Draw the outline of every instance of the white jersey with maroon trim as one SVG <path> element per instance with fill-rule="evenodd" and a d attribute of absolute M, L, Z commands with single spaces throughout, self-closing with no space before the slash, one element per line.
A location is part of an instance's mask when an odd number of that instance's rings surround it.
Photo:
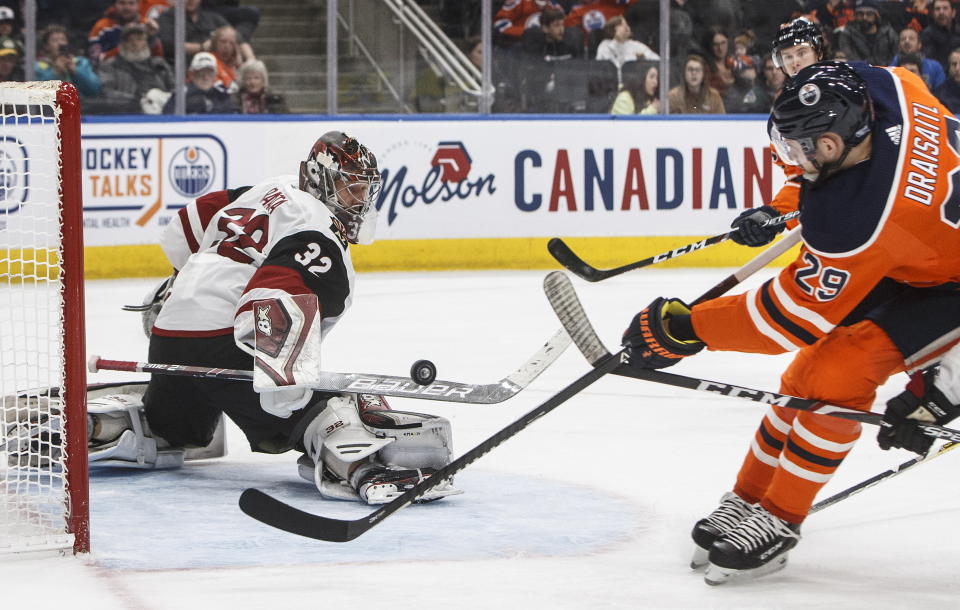
<path fill-rule="evenodd" d="M 354 279 L 354 270 L 342 225 L 321 202 L 299 189 L 296 176 L 282 176 L 266 180 L 252 187 L 208 193 L 182 209 L 164 231 L 160 244 L 168 258 L 179 272 L 152 331 L 156 335 L 194 337 L 234 334 L 236 338 L 246 336 L 253 325 L 252 301 L 301 294 L 314 294 L 318 297 L 324 336 L 350 305 Z"/>

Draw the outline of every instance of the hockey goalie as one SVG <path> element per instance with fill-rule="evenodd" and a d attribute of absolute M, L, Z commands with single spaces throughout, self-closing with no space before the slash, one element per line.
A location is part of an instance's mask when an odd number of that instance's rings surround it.
<path fill-rule="evenodd" d="M 299 471 L 325 498 L 358 500 L 373 504 L 386 503 L 451 461 L 451 426 L 446 418 L 391 409 L 383 397 L 370 394 L 334 394 L 311 391 L 310 378 L 319 371 L 320 342 L 349 307 L 355 279 L 349 245 L 371 243 L 376 222 L 375 200 L 381 183 L 375 155 L 355 139 L 335 130 L 318 138 L 296 176 L 273 177 L 256 185 L 206 194 L 181 210 L 165 230 L 161 244 L 176 273 L 150 294 L 143 308 L 150 339 L 149 362 L 255 370 L 255 383 L 216 379 L 153 376 L 142 394 L 131 392 L 94 397 L 90 402 L 90 464 L 153 468 L 177 467 L 188 457 L 222 454 L 217 430 L 223 413 L 241 428 L 254 452 L 275 453 L 300 450 Z M 447 480 L 419 499 L 424 502 L 460 492 Z"/>

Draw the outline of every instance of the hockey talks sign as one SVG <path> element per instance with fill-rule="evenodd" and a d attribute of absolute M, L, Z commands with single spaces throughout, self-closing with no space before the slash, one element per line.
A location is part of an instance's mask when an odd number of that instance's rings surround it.
<path fill-rule="evenodd" d="M 458 141 L 443 141 L 438 143 L 429 162 L 430 167 L 419 184 L 407 184 L 409 169 L 406 164 L 392 169 L 384 167 L 381 172 L 383 186 L 377 204 L 377 210 L 387 209 L 387 224 L 392 225 L 398 216 L 401 208 L 411 208 L 419 202 L 429 205 L 437 201 L 465 200 L 479 196 L 484 192 L 491 195 L 496 191 L 494 174 L 468 179 L 473 162 L 463 143 Z M 419 165 L 425 161 L 430 147 L 423 143 L 406 142 L 385 149 L 384 159 L 402 150 L 403 161 L 409 161 L 411 157 L 421 156 Z M 418 151 L 411 156 L 411 148 Z"/>

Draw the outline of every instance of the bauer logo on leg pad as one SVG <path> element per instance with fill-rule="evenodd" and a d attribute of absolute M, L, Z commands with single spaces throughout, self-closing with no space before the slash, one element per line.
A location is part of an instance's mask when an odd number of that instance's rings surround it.
<path fill-rule="evenodd" d="M 320 313 L 316 295 L 298 295 L 257 301 L 252 304 L 255 319 L 254 346 L 255 353 L 254 388 L 260 390 L 282 387 L 316 385 L 320 372 Z"/>

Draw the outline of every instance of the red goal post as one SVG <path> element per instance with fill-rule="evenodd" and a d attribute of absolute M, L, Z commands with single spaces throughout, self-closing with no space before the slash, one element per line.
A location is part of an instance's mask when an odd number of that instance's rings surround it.
<path fill-rule="evenodd" d="M 68 83 L 52 82 L 0 83 L 0 316 L 0 476 L 0 555 L 41 552 L 88 552 L 89 538 L 83 260 L 80 107 L 76 89 Z"/>

